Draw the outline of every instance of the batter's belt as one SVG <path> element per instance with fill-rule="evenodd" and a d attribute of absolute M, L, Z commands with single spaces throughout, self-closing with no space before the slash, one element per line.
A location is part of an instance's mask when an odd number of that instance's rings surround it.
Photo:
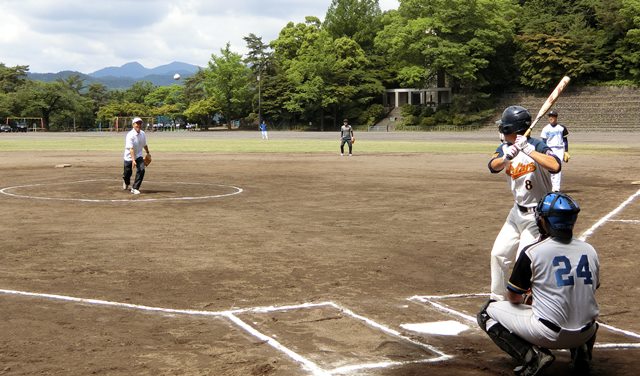
<path fill-rule="evenodd" d="M 532 213 L 535 211 L 535 207 L 528 207 L 517 204 L 516 204 L 519 210 L 523 213 Z"/>

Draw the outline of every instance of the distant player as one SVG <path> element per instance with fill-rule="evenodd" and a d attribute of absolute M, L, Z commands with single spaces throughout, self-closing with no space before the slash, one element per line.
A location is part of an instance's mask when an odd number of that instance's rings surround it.
<path fill-rule="evenodd" d="M 553 110 L 548 113 L 549 124 L 544 127 L 541 132 L 541 138 L 552 150 L 559 159 L 564 162 L 568 162 L 570 158 L 568 151 L 569 144 L 568 141 L 568 135 L 569 133 L 566 126 L 557 123 L 558 113 Z M 561 187 L 561 172 L 559 172 L 551 175 L 552 187 L 552 191 L 560 191 Z"/>
<path fill-rule="evenodd" d="M 506 287 L 509 271 L 519 252 L 523 247 L 533 242 L 539 235 L 534 216 L 534 209 L 541 198 L 551 190 L 550 173 L 560 172 L 561 166 L 558 158 L 545 143 L 538 139 L 524 137 L 531 123 L 531 116 L 528 110 L 520 106 L 510 106 L 504 110 L 499 125 L 499 130 L 504 136 L 505 142 L 500 145 L 489 162 L 489 169 L 491 173 L 498 173 L 504 170 L 515 201 L 501 230 L 495 240 L 491 253 L 491 298 L 495 300 L 504 300 L 506 296 Z"/>
<path fill-rule="evenodd" d="M 477 316 L 479 325 L 499 347 L 522 364 L 514 370 L 517 375 L 534 376 L 552 363 L 556 357 L 547 349 L 570 349 L 575 375 L 587 375 L 598 328 L 596 321 L 599 314 L 599 308 L 594 295 L 600 283 L 599 272 L 599 260 L 596 250 L 589 244 L 573 237 L 573 230 L 580 208 L 572 198 L 562 193 L 548 193 L 537 206 L 535 214 L 541 236 L 538 241 L 524 248 L 517 260 L 509 280 L 507 301 L 488 301 Z M 524 304 L 528 290 L 532 292 L 533 299 L 531 305 Z"/>
<path fill-rule="evenodd" d="M 143 155 L 143 148 L 149 157 L 150 155 L 149 149 L 147 144 L 145 132 L 141 130 L 141 127 L 143 122 L 141 118 L 137 117 L 132 120 L 132 130 L 128 132 L 125 138 L 124 163 L 123 182 L 123 190 L 129 190 L 130 181 L 134 167 L 136 170 L 136 174 L 134 182 L 131 188 L 131 193 L 136 195 L 141 194 L 139 190 L 144 178 L 145 172 L 145 165 Z"/>
<path fill-rule="evenodd" d="M 341 128 L 341 135 L 340 137 L 341 141 L 340 148 L 342 157 L 344 154 L 344 144 L 347 143 L 349 151 L 349 156 L 352 156 L 352 147 L 354 136 L 352 127 L 348 123 L 348 119 L 344 119 L 343 124 Z"/>
<path fill-rule="evenodd" d="M 267 140 L 268 140 L 267 125 L 265 121 L 264 120 L 260 123 L 259 128 L 261 132 L 262 139 Z"/>

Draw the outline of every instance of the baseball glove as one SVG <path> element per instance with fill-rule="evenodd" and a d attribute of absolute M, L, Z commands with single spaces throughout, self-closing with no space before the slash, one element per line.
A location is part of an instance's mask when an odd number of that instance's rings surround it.
<path fill-rule="evenodd" d="M 570 156 L 568 152 L 565 152 L 563 156 L 563 160 L 565 163 L 569 162 L 570 158 Z"/>
<path fill-rule="evenodd" d="M 352 144 L 355 144 L 355 138 L 352 138 L 351 141 Z"/>
<path fill-rule="evenodd" d="M 145 166 L 147 166 L 152 163 L 152 159 L 150 155 L 151 154 L 146 154 L 146 156 L 144 158 L 144 162 Z"/>

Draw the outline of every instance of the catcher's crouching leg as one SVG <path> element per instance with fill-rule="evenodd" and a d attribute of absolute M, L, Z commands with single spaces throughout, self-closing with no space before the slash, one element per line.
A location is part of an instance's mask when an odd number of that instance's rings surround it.
<path fill-rule="evenodd" d="M 532 345 L 527 342 L 504 327 L 501 324 L 490 317 L 486 310 L 490 304 L 494 302 L 493 300 L 489 300 L 477 315 L 477 320 L 481 329 L 486 332 L 495 344 L 501 349 L 507 353 L 519 362 L 523 364 L 529 363 L 536 355 Z"/>

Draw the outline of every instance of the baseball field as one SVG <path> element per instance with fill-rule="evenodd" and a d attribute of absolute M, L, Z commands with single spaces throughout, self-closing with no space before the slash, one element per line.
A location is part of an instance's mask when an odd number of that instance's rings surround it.
<path fill-rule="evenodd" d="M 457 375 L 511 375 L 514 364 L 472 321 L 490 289 L 489 252 L 513 202 L 504 174 L 490 175 L 486 164 L 499 142 L 497 131 L 446 133 L 357 133 L 353 157 L 339 156 L 338 133 L 270 132 L 267 142 L 257 132 L 162 132 L 146 134 L 153 157 L 138 197 L 122 190 L 121 182 L 124 133 L 0 134 L 0 375 Z M 640 151 L 640 133 L 574 133 L 570 135 L 571 161 L 563 167 L 563 190 L 579 201 L 582 209 L 574 232 L 595 246 L 601 258 L 600 325 L 591 375 L 637 375 L 640 368 L 640 310 L 634 302 L 640 290 L 637 255 L 640 242 Z M 544 375 L 571 375 L 568 352 L 556 352 L 557 359 Z"/>

